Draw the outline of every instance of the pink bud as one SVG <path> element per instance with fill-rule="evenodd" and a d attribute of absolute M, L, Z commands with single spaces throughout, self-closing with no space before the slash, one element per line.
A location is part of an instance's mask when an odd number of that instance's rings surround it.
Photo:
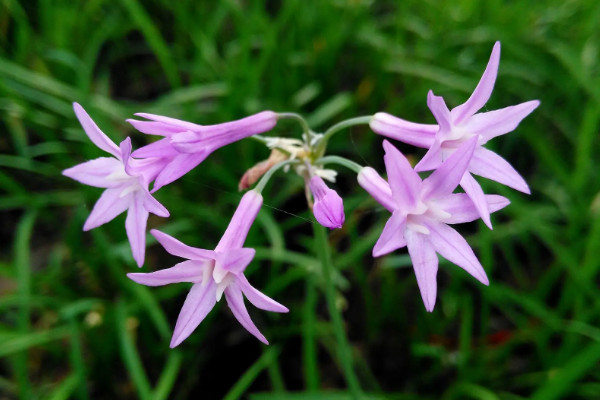
<path fill-rule="evenodd" d="M 343 201 L 341 197 L 332 189 L 328 188 L 322 178 L 318 176 L 314 176 L 310 182 L 310 188 L 313 194 L 315 201 L 313 208 L 314 216 L 321 225 L 331 229 L 337 228 L 341 228 L 345 220 Z"/>

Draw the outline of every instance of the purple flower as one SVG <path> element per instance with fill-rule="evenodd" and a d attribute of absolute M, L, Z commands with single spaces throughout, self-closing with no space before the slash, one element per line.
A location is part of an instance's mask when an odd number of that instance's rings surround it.
<path fill-rule="evenodd" d="M 193 285 L 187 297 L 177 320 L 170 347 L 176 347 L 192 333 L 224 294 L 228 305 L 236 318 L 248 331 L 262 342 L 268 345 L 268 342 L 251 320 L 244 303 L 243 295 L 256 307 L 264 310 L 276 312 L 288 312 L 287 308 L 271 299 L 250 285 L 243 272 L 255 255 L 255 249 L 242 247 L 251 226 L 262 204 L 262 197 L 258 192 L 251 190 L 244 195 L 227 229 L 214 251 L 195 248 L 186 245 L 168 235 L 153 229 L 152 234 L 170 254 L 188 259 L 170 268 L 151 273 L 129 273 L 128 277 L 138 283 L 149 286 L 158 286 L 181 282 L 191 282 Z"/>
<path fill-rule="evenodd" d="M 541 104 L 538 100 L 534 100 L 497 110 L 476 114 L 486 103 L 490 97 L 497 76 L 500 54 L 500 42 L 496 42 L 487 66 L 479 83 L 468 100 L 450 111 L 447 107 L 442 97 L 435 96 L 431 90 L 428 94 L 428 105 L 439 125 L 418 124 L 397 118 L 385 113 L 377 113 L 369 125 L 377 133 L 409 144 L 430 149 L 414 169 L 418 171 L 426 171 L 435 169 L 464 143 L 473 137 L 477 137 L 477 146 L 465 174 L 460 181 L 461 186 L 473 201 L 482 219 L 491 229 L 491 223 L 489 217 L 490 211 L 487 206 L 481 186 L 476 182 L 470 173 L 493 180 L 528 194 L 530 190 L 526 182 L 507 161 L 494 152 L 483 147 L 489 140 L 514 130 L 522 120 Z"/>
<path fill-rule="evenodd" d="M 156 165 L 156 175 L 151 179 L 155 179 L 153 191 L 178 179 L 197 166 L 214 151 L 219 148 L 244 138 L 267 131 L 273 128 L 277 121 L 277 114 L 271 111 L 265 111 L 239 120 L 216 125 L 204 126 L 172 118 L 151 114 L 141 113 L 135 114 L 150 121 L 141 121 L 132 119 L 126 120 L 138 130 L 146 134 L 164 136 L 164 138 L 138 149 L 133 153 L 133 157 L 148 159 L 149 163 Z"/>
<path fill-rule="evenodd" d="M 145 250 L 145 233 L 147 220 L 149 213 L 168 218 L 169 214 L 166 208 L 155 199 L 148 191 L 148 180 L 144 173 L 143 163 L 131 158 L 131 143 L 130 138 L 125 138 L 118 147 L 103 133 L 79 104 L 74 103 L 73 107 L 76 115 L 89 138 L 97 146 L 115 157 L 102 157 L 83 163 L 63 171 L 64 175 L 87 185 L 106 189 L 94 206 L 84 225 L 84 232 L 110 221 L 126 210 L 128 211 L 125 225 L 133 256 L 139 267 L 143 266 Z M 139 173 L 132 173 L 135 168 Z"/>
<path fill-rule="evenodd" d="M 343 201 L 336 191 L 328 187 L 320 176 L 314 175 L 310 181 L 310 190 L 312 191 L 315 201 L 313 208 L 313 212 L 316 219 L 323 226 L 332 229 L 337 228 L 341 228 L 345 220 Z"/>
<path fill-rule="evenodd" d="M 452 194 L 465 172 L 476 146 L 476 139 L 472 138 L 461 146 L 435 171 L 423 181 L 411 167 L 407 159 L 393 146 L 388 142 L 384 141 L 385 154 L 384 159 L 388 176 L 389 184 L 384 180 L 370 167 L 365 167 L 358 175 L 358 183 L 392 214 L 373 250 L 373 257 L 382 256 L 407 245 L 413 265 L 419 288 L 427 311 L 432 311 L 435 305 L 437 288 L 436 277 L 438 266 L 437 253 L 459 266 L 485 285 L 489 283 L 484 270 L 468 244 L 460 234 L 447 225 L 472 221 L 480 217 L 468 195 L 462 193 Z M 510 203 L 506 198 L 496 195 L 485 195 L 486 206 L 493 212 L 504 207 Z"/>

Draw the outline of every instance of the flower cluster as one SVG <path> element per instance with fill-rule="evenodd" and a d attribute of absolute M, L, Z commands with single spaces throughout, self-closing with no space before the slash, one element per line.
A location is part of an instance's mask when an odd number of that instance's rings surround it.
<path fill-rule="evenodd" d="M 500 195 L 485 195 L 473 175 L 490 179 L 528 194 L 529 188 L 521 176 L 502 157 L 483 147 L 490 139 L 514 130 L 520 122 L 540 104 L 537 100 L 493 111 L 477 113 L 489 99 L 497 76 L 501 44 L 496 43 L 484 74 L 470 98 L 450 111 L 441 97 L 428 93 L 427 104 L 438 124 L 433 125 L 410 122 L 382 112 L 345 121 L 320 134 L 311 131 L 302 117 L 296 114 L 266 111 L 235 121 L 209 126 L 204 126 L 163 116 L 141 113 L 136 115 L 146 120 L 129 119 L 129 123 L 140 132 L 162 138 L 132 152 L 131 140 L 127 138 L 117 146 L 103 133 L 79 104 L 74 103 L 74 111 L 90 140 L 98 147 L 113 156 L 98 158 L 65 170 L 63 174 L 82 183 L 105 189 L 84 224 L 86 231 L 110 221 L 127 209 L 125 226 L 134 259 L 140 268 L 144 262 L 148 213 L 169 217 L 167 209 L 151 194 L 180 178 L 203 162 L 216 149 L 251 136 L 264 143 L 271 152 L 270 157 L 249 169 L 240 180 L 240 189 L 250 189 L 243 196 L 223 236 L 213 251 L 191 247 L 158 230 L 150 232 L 169 254 L 186 259 L 173 267 L 149 273 L 131 273 L 127 276 L 137 283 L 154 286 L 183 282 L 193 283 L 178 317 L 170 347 L 176 347 L 191 334 L 224 294 L 227 304 L 240 324 L 262 342 L 269 343 L 251 320 L 244 303 L 244 296 L 257 308 L 280 313 L 289 310 L 251 286 L 243 273 L 255 255 L 254 249 L 243 247 L 247 235 L 263 203 L 262 191 L 272 175 L 279 170 L 292 170 L 305 181 L 307 201 L 317 222 L 330 229 L 341 228 L 345 220 L 343 200 L 337 192 L 326 185 L 325 180 L 335 183 L 337 171 L 325 168 L 325 164 L 339 164 L 356 172 L 359 185 L 392 214 L 373 249 L 373 256 L 378 257 L 407 246 L 426 311 L 433 311 L 437 293 L 438 254 L 464 269 L 482 283 L 488 284 L 486 273 L 465 239 L 449 225 L 482 219 L 491 230 L 490 214 L 508 205 L 509 201 Z M 365 123 L 377 134 L 428 150 L 414 169 L 405 156 L 387 140 L 383 141 L 387 182 L 372 167 L 364 167 L 344 158 L 325 154 L 327 142 L 334 133 L 345 127 Z M 299 121 L 303 129 L 302 139 L 258 136 L 273 129 L 279 120 L 285 118 Z M 434 171 L 423 181 L 418 172 Z M 454 193 L 459 185 L 465 193 Z"/>

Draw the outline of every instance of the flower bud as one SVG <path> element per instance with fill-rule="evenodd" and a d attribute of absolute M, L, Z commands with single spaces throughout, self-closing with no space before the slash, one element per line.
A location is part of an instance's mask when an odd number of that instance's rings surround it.
<path fill-rule="evenodd" d="M 310 181 L 310 188 L 313 194 L 315 201 L 313 208 L 313 212 L 316 219 L 323 226 L 332 229 L 337 228 L 341 228 L 345 220 L 343 201 L 342 199 L 335 190 L 328 188 L 322 178 L 318 176 L 313 176 Z"/>

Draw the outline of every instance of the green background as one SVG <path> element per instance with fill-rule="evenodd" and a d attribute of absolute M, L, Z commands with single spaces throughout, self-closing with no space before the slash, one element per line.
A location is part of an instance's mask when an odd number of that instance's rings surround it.
<path fill-rule="evenodd" d="M 130 134 L 136 148 L 151 140 L 124 122 L 135 112 L 158 113 L 207 125 L 236 119 L 266 109 L 302 113 L 318 131 L 344 119 L 384 111 L 415 121 L 434 123 L 425 101 L 428 89 L 444 97 L 450 107 L 463 103 L 477 84 L 496 39 L 502 42 L 500 69 L 494 92 L 484 110 L 492 110 L 534 99 L 542 105 L 513 132 L 487 145 L 511 162 L 532 187 L 531 197 L 479 178 L 485 192 L 506 195 L 513 203 L 493 217 L 493 232 L 479 222 L 457 227 L 473 247 L 491 279 L 487 288 L 447 261 L 440 264 L 438 301 L 433 313 L 425 312 L 405 249 L 377 260 L 369 254 L 389 214 L 361 191 L 350 172 L 342 170 L 335 188 L 345 197 L 346 226 L 330 234 L 336 268 L 337 305 L 342 312 L 354 362 L 352 367 L 367 398 L 414 399 L 600 399 L 600 304 L 599 279 L 600 219 L 599 138 L 600 122 L 600 5 L 595 1 L 318 1 L 274 1 L 0 0 L 0 399 L 234 399 L 344 399 L 349 397 L 323 292 L 324 280 L 312 247 L 312 220 L 303 200 L 303 180 L 291 174 L 278 174 L 265 191 L 265 203 L 246 244 L 257 248 L 257 256 L 246 272 L 254 286 L 291 308 L 289 314 L 279 315 L 250 309 L 251 316 L 272 344 L 266 347 L 242 329 L 222 302 L 178 349 L 168 349 L 170 334 L 189 285 L 149 288 L 129 282 L 124 273 L 136 270 L 124 233 L 124 216 L 90 232 L 82 232 L 83 223 L 101 192 L 60 176 L 61 170 L 104 154 L 89 142 L 74 115 L 71 103 L 77 100 L 116 143 Z M 148 223 L 200 248 L 214 248 L 238 202 L 237 182 L 245 170 L 269 155 L 259 142 L 246 140 L 218 150 L 194 171 L 156 194 L 171 212 L 171 219 L 151 218 Z M 328 151 L 383 170 L 381 138 L 361 126 L 336 134 Z M 175 262 L 149 237 L 144 272 L 167 267 Z M 301 131 L 292 121 L 281 121 L 274 133 L 296 138 Z M 424 151 L 401 145 L 402 150 L 418 160 Z"/>

